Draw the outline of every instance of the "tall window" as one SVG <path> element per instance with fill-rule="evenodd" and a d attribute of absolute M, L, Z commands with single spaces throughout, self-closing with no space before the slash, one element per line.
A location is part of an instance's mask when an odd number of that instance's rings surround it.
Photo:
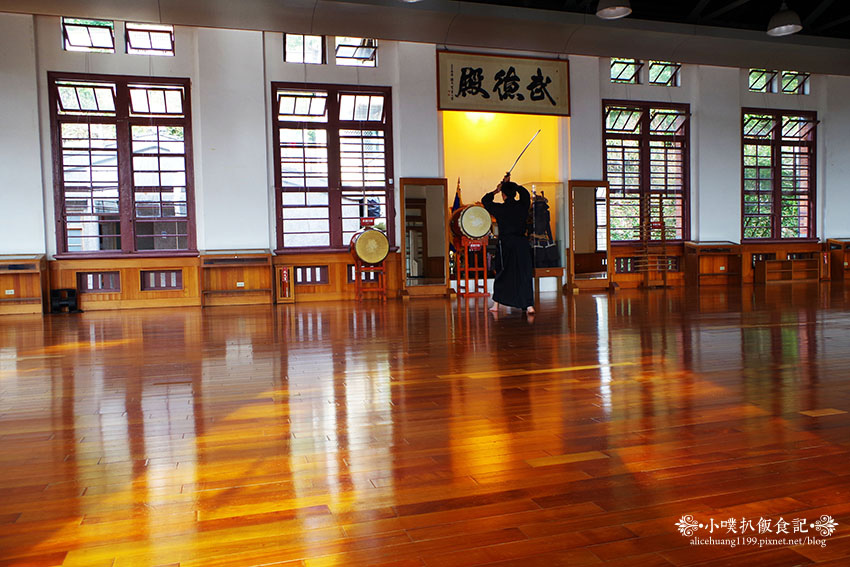
<path fill-rule="evenodd" d="M 58 222 L 57 241 L 59 253 L 112 253 L 182 251 L 195 250 L 192 185 L 190 93 L 188 79 L 164 79 L 49 73 L 56 212 Z"/>
<path fill-rule="evenodd" d="M 642 230 L 651 239 L 660 239 L 662 235 L 658 223 L 663 222 L 666 228 L 664 237 L 668 240 L 686 239 L 689 234 L 689 169 L 689 109 L 687 105 L 605 101 L 604 132 L 606 177 L 610 185 L 610 220 L 612 241 L 635 241 L 640 239 Z"/>
<path fill-rule="evenodd" d="M 383 87 L 369 87 L 272 83 L 273 98 L 276 102 L 273 118 L 274 129 L 278 249 L 287 251 L 317 249 L 344 249 L 361 226 L 361 219 L 370 218 L 376 227 L 387 231 L 390 242 L 394 243 L 391 117 L 391 89 Z"/>
<path fill-rule="evenodd" d="M 766 110 L 744 109 L 742 122 L 743 172 L 743 239 L 758 239 L 814 238 L 814 223 L 816 114 L 812 112 L 789 112 Z"/>

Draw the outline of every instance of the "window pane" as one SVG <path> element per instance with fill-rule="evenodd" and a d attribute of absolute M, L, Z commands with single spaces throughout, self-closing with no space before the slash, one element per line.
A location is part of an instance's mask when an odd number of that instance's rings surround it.
<path fill-rule="evenodd" d="M 377 67 L 377 40 L 369 38 L 343 37 L 336 37 L 336 65 Z"/>
<path fill-rule="evenodd" d="M 81 51 L 114 53 L 114 25 L 112 21 L 72 18 L 62 18 L 65 51 Z"/>
<path fill-rule="evenodd" d="M 128 54 L 174 56 L 174 41 L 173 26 L 167 25 L 132 23 L 128 21 L 125 25 L 127 40 L 126 50 Z"/>

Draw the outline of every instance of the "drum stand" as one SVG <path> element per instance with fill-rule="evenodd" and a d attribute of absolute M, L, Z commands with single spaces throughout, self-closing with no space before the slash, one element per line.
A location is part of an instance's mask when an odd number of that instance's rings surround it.
<path fill-rule="evenodd" d="M 354 259 L 355 275 L 355 289 L 357 301 L 363 301 L 365 293 L 377 293 L 382 301 L 386 301 L 387 297 L 387 292 L 384 261 L 375 264 L 365 263 L 355 255 Z"/>
<path fill-rule="evenodd" d="M 461 297 L 489 297 L 487 290 L 487 278 L 486 249 L 488 241 L 488 236 L 477 239 L 471 239 L 465 236 L 461 236 L 459 241 L 454 242 L 456 253 L 456 265 L 455 269 L 457 294 Z"/>

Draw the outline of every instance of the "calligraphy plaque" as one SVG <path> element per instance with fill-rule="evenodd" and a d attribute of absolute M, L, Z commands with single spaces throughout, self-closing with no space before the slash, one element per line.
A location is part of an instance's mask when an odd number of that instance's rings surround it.
<path fill-rule="evenodd" d="M 568 60 L 497 56 L 445 51 L 438 51 L 438 110 L 451 110 L 553 115 L 566 116 L 570 115 Z"/>

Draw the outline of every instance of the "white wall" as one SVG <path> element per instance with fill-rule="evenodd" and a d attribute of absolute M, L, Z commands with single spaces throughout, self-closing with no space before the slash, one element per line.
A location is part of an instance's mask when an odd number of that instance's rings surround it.
<path fill-rule="evenodd" d="M 35 45 L 33 16 L 0 14 L 0 105 L 0 254 L 29 253 L 46 253 L 42 189 Z"/>
<path fill-rule="evenodd" d="M 198 225 L 198 249 L 247 249 L 275 247 L 269 239 L 272 229 L 267 211 L 269 187 L 267 180 L 268 147 L 265 135 L 267 120 L 263 57 L 263 32 L 209 29 L 199 29 L 197 35 L 197 82 L 192 86 L 199 104 L 193 110 L 193 128 L 196 134 L 194 151 L 196 171 L 200 174 L 196 181 L 201 201 L 197 205 L 198 219 L 203 221 Z"/>
<path fill-rule="evenodd" d="M 198 248 L 275 248 L 275 239 L 269 84 L 274 81 L 390 86 L 393 90 L 394 185 L 400 177 L 434 177 L 442 175 L 442 134 L 436 104 L 435 44 L 380 41 L 378 68 L 335 67 L 329 45 L 329 65 L 285 64 L 282 60 L 282 33 L 176 27 L 176 57 L 131 56 L 122 53 L 110 54 L 73 53 L 62 50 L 59 17 L 0 14 L 0 198 L 0 253 L 55 252 L 52 155 L 47 94 L 47 71 L 186 77 L 192 80 L 193 140 Z M 818 237 L 850 236 L 847 220 L 850 208 L 850 77 L 813 76 L 811 96 L 767 95 L 747 92 L 745 68 L 685 65 L 680 88 L 614 85 L 608 80 L 608 58 L 571 55 L 570 59 L 571 117 L 561 122 L 561 169 L 564 180 L 602 178 L 602 98 L 689 103 L 692 111 L 691 167 L 692 239 L 740 240 L 740 108 L 744 106 L 818 111 L 819 120 L 818 170 Z M 123 24 L 116 21 L 116 37 L 123 37 Z"/>
<path fill-rule="evenodd" d="M 739 69 L 699 66 L 692 75 L 696 82 L 697 97 L 691 106 L 691 239 L 703 241 L 728 241 L 741 242 L 741 123 L 739 77 Z"/>
<path fill-rule="evenodd" d="M 823 87 L 826 93 L 826 109 L 820 116 L 819 135 L 822 142 L 819 157 L 819 163 L 823 171 L 819 181 L 824 190 L 819 196 L 818 207 L 822 224 L 821 238 L 850 238 L 850 78 L 842 76 L 828 76 L 823 79 Z"/>
<path fill-rule="evenodd" d="M 570 97 L 571 115 L 569 119 L 569 152 L 568 179 L 585 180 L 595 180 L 602 179 L 602 115 L 600 85 L 600 58 L 581 56 L 571 56 L 569 60 L 570 66 Z"/>

